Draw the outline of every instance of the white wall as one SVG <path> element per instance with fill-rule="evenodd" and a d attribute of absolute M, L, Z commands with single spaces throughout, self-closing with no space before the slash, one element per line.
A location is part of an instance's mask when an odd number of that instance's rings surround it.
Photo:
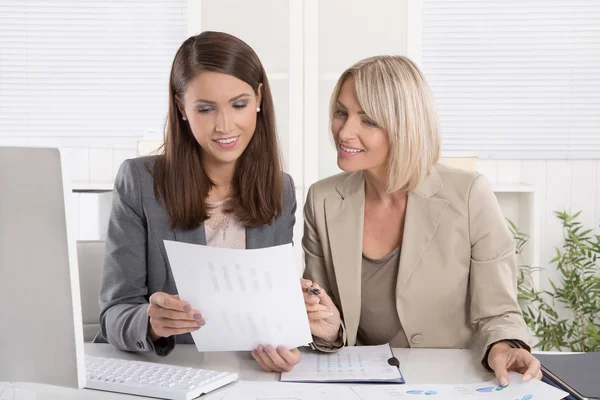
<path fill-rule="evenodd" d="M 318 179 L 340 172 L 337 166 L 337 154 L 329 130 L 329 107 L 330 97 L 336 82 L 343 71 L 359 60 L 378 54 L 407 54 L 407 38 L 408 0 L 398 1 L 372 0 L 367 2 L 352 0 L 329 0 L 320 2 L 315 15 L 306 17 L 316 19 L 319 29 L 318 33 L 317 54 L 307 54 L 307 57 L 317 58 L 318 78 L 310 75 L 305 79 L 318 79 L 318 98 L 313 100 L 318 104 L 318 128 L 317 157 Z M 304 182 L 307 186 L 312 183 L 312 178 Z"/>
<path fill-rule="evenodd" d="M 119 167 L 123 161 L 136 156 L 136 148 L 133 146 L 127 149 L 111 148 L 78 148 L 62 147 L 61 151 L 65 153 L 69 162 L 69 170 L 74 189 L 105 189 L 109 190 L 112 186 L 115 177 Z"/>

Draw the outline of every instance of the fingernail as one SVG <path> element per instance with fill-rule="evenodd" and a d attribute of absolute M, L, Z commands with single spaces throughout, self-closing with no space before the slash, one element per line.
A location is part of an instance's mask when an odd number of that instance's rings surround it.
<path fill-rule="evenodd" d="M 190 305 L 184 305 L 183 310 L 187 312 L 191 310 L 191 309 Z"/>
<path fill-rule="evenodd" d="M 277 349 L 278 352 L 281 353 L 285 352 L 285 350 L 286 350 L 284 346 L 278 346 Z"/>
<path fill-rule="evenodd" d="M 505 387 L 506 386 L 508 385 L 508 380 L 504 377 L 503 376 L 500 380 L 501 386 Z"/>
<path fill-rule="evenodd" d="M 333 316 L 335 314 L 333 312 L 329 312 L 328 314 L 329 316 Z"/>
<path fill-rule="evenodd" d="M 327 307 L 325 306 L 321 306 L 323 305 L 319 306 L 319 310 L 322 311 L 326 311 L 327 309 Z"/>
<path fill-rule="evenodd" d="M 261 346 L 258 347 L 258 352 L 261 353 L 263 353 L 264 352 L 264 348 Z"/>
<path fill-rule="evenodd" d="M 202 319 L 202 315 L 199 313 L 195 313 L 193 316 L 194 319 L 198 320 Z"/>
<path fill-rule="evenodd" d="M 309 287 L 313 284 L 310 282 L 311 281 L 305 283 L 306 288 L 307 287 Z"/>
<path fill-rule="evenodd" d="M 269 345 L 269 346 L 266 347 L 266 352 L 268 353 L 272 353 L 274 349 L 273 347 Z"/>
<path fill-rule="evenodd" d="M 524 382 L 526 382 L 532 379 L 532 376 L 530 374 L 526 374 L 525 376 L 524 374 L 523 381 Z"/>

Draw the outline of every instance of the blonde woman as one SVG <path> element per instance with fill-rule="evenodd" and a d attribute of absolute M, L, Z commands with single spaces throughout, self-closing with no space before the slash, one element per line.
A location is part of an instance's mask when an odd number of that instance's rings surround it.
<path fill-rule="evenodd" d="M 476 348 L 484 367 L 494 371 L 501 385 L 508 384 L 508 370 L 524 373 L 524 379 L 541 378 L 540 363 L 531 355 L 526 327 L 517 303 L 515 245 L 489 183 L 483 175 L 438 164 L 440 149 L 438 117 L 430 90 L 419 68 L 406 57 L 379 56 L 360 61 L 342 74 L 332 95 L 331 108 L 331 127 L 338 153 L 337 164 L 345 172 L 318 182 L 310 188 L 304 210 L 305 228 L 303 243 L 306 260 L 305 299 L 316 349 L 333 351 L 343 346 L 389 344 L 396 347 L 439 348 Z M 311 285 L 321 289 L 319 296 L 306 291 Z"/>

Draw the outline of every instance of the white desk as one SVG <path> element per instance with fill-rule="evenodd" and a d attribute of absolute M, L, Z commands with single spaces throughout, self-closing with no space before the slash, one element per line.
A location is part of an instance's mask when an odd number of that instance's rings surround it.
<path fill-rule="evenodd" d="M 395 349 L 394 354 L 399 359 L 401 370 L 407 382 L 412 384 L 421 383 L 474 383 L 493 379 L 493 374 L 486 372 L 476 358 L 476 353 L 467 350 Z M 194 367 L 237 372 L 242 380 L 251 380 L 274 381 L 279 379 L 278 373 L 264 373 L 248 352 L 216 353 L 198 353 L 194 345 L 178 345 L 168 357 L 159 357 L 154 354 L 145 353 L 139 354 L 122 352 L 115 349 L 110 344 L 99 344 L 85 343 L 85 350 L 86 354 L 97 356 L 133 359 Z M 111 400 L 141 398 L 114 393 L 90 390 L 86 389 L 80 390 L 33 383 L 15 383 L 13 387 L 36 391 L 38 400 L 101 399 Z M 219 400 L 225 395 L 229 387 L 224 387 L 201 399 Z"/>

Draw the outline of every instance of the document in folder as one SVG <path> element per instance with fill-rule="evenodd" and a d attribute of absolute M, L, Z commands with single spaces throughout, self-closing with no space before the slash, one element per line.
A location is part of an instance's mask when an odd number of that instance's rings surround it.
<path fill-rule="evenodd" d="M 165 247 L 181 300 L 188 302 L 203 315 L 206 325 L 191 334 L 199 351 L 249 351 L 260 345 L 283 345 L 290 348 L 306 345 L 312 341 L 308 320 L 291 244 L 260 249 L 240 250 L 217 248 L 171 241 L 165 241 Z"/>
<path fill-rule="evenodd" d="M 388 344 L 377 346 L 367 346 L 345 347 L 334 353 L 325 353 L 307 350 L 303 350 L 301 362 L 290 372 L 282 372 L 281 381 L 288 382 L 343 382 L 366 383 L 394 383 L 403 384 L 404 380 L 399 368 L 393 365 L 395 358 Z"/>

